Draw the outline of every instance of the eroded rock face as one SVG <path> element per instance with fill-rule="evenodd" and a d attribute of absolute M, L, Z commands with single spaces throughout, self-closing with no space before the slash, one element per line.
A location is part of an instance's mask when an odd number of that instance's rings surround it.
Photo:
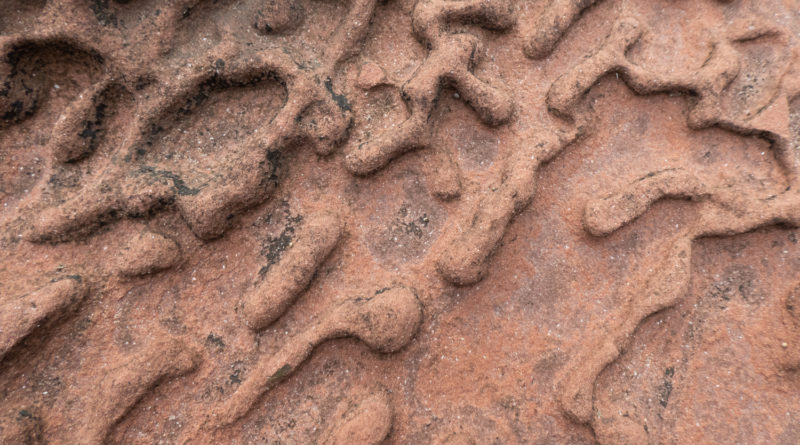
<path fill-rule="evenodd" d="M 350 2 L 211 0 L 0 1 L 0 443 L 445 443 L 800 443 L 800 409 L 800 1 L 493 0 Z"/>

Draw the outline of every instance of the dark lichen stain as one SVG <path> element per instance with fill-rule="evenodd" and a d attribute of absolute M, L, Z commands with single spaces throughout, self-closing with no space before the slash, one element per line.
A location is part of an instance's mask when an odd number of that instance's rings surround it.
<path fill-rule="evenodd" d="M 292 368 L 289 364 L 285 364 L 272 375 L 269 379 L 272 382 L 276 381 L 281 380 L 290 374 L 292 370 Z"/>
<path fill-rule="evenodd" d="M 237 369 L 229 376 L 229 384 L 238 384 L 242 382 L 241 377 L 241 370 Z"/>
<path fill-rule="evenodd" d="M 213 333 L 209 333 L 206 340 L 209 343 L 216 346 L 220 349 L 224 349 L 226 345 L 222 339 L 222 337 L 217 335 Z"/>
<path fill-rule="evenodd" d="M 101 25 L 106 26 L 110 24 L 116 27 L 118 23 L 117 17 L 112 13 L 109 12 L 109 0 L 93 0 L 89 5 L 96 18 Z"/>
<path fill-rule="evenodd" d="M 758 304 L 762 297 L 757 286 L 757 281 L 753 272 L 749 268 L 738 266 L 734 266 L 725 271 L 723 279 L 712 284 L 709 294 L 712 298 L 718 301 L 721 309 L 726 309 L 731 301 L 738 295 L 743 302 L 750 304 Z"/>
<path fill-rule="evenodd" d="M 262 278 L 271 267 L 281 259 L 283 252 L 287 250 L 294 240 L 297 225 L 302 222 L 303 219 L 301 215 L 292 216 L 287 212 L 286 224 L 280 234 L 275 237 L 269 237 L 262 243 L 261 255 L 267 258 L 267 264 L 259 270 L 259 274 Z M 273 218 L 271 214 L 269 219 Z"/>
<path fill-rule="evenodd" d="M 95 150 L 99 141 L 99 136 L 101 136 L 103 131 L 103 122 L 106 116 L 106 104 L 101 103 L 96 106 L 93 120 L 88 120 L 84 122 L 84 128 L 79 134 L 80 137 L 88 140 L 89 149 L 89 153 Z"/>
<path fill-rule="evenodd" d="M 398 212 L 399 217 L 395 219 L 392 225 L 392 232 L 396 232 L 398 231 L 407 235 L 412 235 L 420 239 L 424 235 L 423 228 L 428 226 L 430 219 L 426 212 L 421 216 L 410 221 L 406 220 L 409 214 L 408 205 L 402 205 Z"/>
<path fill-rule="evenodd" d="M 342 110 L 347 111 L 351 111 L 351 106 L 347 98 L 343 95 L 336 94 L 333 90 L 332 84 L 332 80 L 328 77 L 325 81 L 325 86 L 334 101 Z"/>
<path fill-rule="evenodd" d="M 20 101 L 16 101 L 11 104 L 11 109 L 5 113 L 2 117 L 3 120 L 10 120 L 15 119 L 21 114 L 23 107 L 23 103 Z"/>
<path fill-rule="evenodd" d="M 278 172 L 280 168 L 282 159 L 280 151 L 277 150 L 267 151 L 266 158 L 270 165 L 270 169 L 269 180 L 273 182 L 277 182 L 278 178 Z"/>
<path fill-rule="evenodd" d="M 200 192 L 200 188 L 189 188 L 179 176 L 169 171 L 163 170 L 157 170 L 156 168 L 149 166 L 143 166 L 139 168 L 141 173 L 149 173 L 172 181 L 174 187 L 179 195 L 184 196 L 192 196 L 196 195 Z"/>
<path fill-rule="evenodd" d="M 637 179 L 637 181 L 642 181 L 655 176 L 666 172 L 675 171 L 678 169 L 674 168 L 667 168 L 661 170 L 650 172 L 643 176 Z"/>
<path fill-rule="evenodd" d="M 672 378 L 674 377 L 674 367 L 669 367 L 665 369 L 664 375 L 664 379 L 658 390 L 659 396 L 659 403 L 663 406 L 661 407 L 666 407 L 673 388 Z"/>

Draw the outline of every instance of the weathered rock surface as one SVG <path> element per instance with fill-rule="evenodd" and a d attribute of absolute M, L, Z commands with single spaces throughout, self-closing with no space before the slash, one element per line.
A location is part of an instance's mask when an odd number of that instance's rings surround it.
<path fill-rule="evenodd" d="M 800 443 L 800 2 L 796 0 L 540 0 L 420 0 L 325 2 L 306 0 L 0 0 L 0 443 L 162 443 L 487 444 Z"/>

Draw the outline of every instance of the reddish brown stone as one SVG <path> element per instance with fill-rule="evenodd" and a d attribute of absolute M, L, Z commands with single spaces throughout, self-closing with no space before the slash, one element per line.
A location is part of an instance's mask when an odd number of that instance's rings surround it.
<path fill-rule="evenodd" d="M 291 443 L 295 444 L 800 443 L 800 7 L 798 1 L 509 0 L 452 0 L 316 2 L 304 0 L 0 0 L 0 443 Z"/>

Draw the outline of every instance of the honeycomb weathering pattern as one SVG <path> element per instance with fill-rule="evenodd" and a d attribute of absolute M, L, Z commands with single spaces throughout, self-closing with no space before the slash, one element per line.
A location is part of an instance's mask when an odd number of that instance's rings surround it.
<path fill-rule="evenodd" d="M 800 435 L 800 177 L 800 4 L 796 1 L 491 0 L 343 1 L 278 0 L 0 0 L 0 384 L 0 443 L 799 443 Z"/>

